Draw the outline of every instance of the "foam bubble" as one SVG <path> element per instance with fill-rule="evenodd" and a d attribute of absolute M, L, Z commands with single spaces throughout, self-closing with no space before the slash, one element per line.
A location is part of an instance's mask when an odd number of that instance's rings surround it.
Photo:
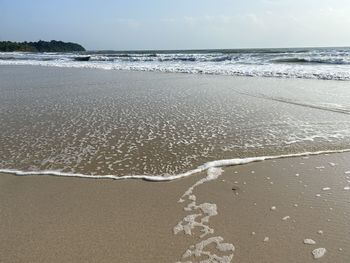
<path fill-rule="evenodd" d="M 318 259 L 324 256 L 327 251 L 325 248 L 316 248 L 318 249 L 314 249 L 312 252 L 312 256 L 313 254 L 314 259 Z"/>
<path fill-rule="evenodd" d="M 230 263 L 232 260 L 233 256 L 232 252 L 234 252 L 235 248 L 232 244 L 226 243 L 223 242 L 224 239 L 220 236 L 214 236 L 216 237 L 211 237 L 196 244 L 191 246 L 183 255 L 181 258 L 186 259 L 193 256 L 196 257 L 201 257 L 206 256 L 207 260 L 200 262 L 204 262 L 211 263 L 209 262 L 226 263 Z M 214 244 L 216 249 L 220 252 L 231 252 L 231 254 L 220 256 L 219 256 L 214 253 L 209 252 L 211 251 L 205 251 L 205 248 L 211 245 L 212 244 Z"/>
<path fill-rule="evenodd" d="M 312 239 L 308 238 L 306 239 L 304 239 L 303 243 L 304 241 L 304 245 L 305 244 L 313 245 L 317 243 Z"/>

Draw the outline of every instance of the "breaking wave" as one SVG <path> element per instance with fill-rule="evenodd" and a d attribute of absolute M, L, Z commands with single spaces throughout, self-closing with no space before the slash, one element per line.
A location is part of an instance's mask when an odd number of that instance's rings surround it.
<path fill-rule="evenodd" d="M 63 67 L 94 68 L 112 70 L 125 70 L 170 72 L 197 74 L 210 74 L 240 76 L 247 76 L 314 79 L 335 80 L 350 80 L 350 48 L 329 48 L 325 49 L 317 48 L 311 48 L 309 49 L 254 49 L 218 50 L 146 51 L 121 52 L 113 51 L 92 51 L 81 53 L 38 53 L 22 52 L 0 53 L 0 65 L 33 65 Z M 80 56 L 89 57 L 89 61 L 78 61 Z"/>

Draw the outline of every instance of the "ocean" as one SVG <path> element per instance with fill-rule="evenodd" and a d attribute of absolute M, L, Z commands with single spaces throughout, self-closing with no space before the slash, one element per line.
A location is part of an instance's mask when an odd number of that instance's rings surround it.
<path fill-rule="evenodd" d="M 154 51 L 90 51 L 78 54 L 76 53 L 24 53 L 20 52 L 8 53 L 0 53 L 0 65 L 40 65 L 44 66 L 96 68 L 112 70 L 127 70 L 150 71 L 204 74 L 271 77 L 286 78 L 320 79 L 329 80 L 350 80 L 350 48 L 296 48 L 292 49 L 238 49 L 216 50 L 188 50 L 166 51 L 152 50 Z M 80 55 L 87 55 L 91 56 L 90 61 L 75 61 L 74 58 Z"/>
<path fill-rule="evenodd" d="M 295 49 L 291 50 L 245 50 L 146 52 L 97 52 L 62 54 L 2 53 L 0 61 L 0 192 L 2 247 L 5 252 L 0 261 L 38 262 L 42 259 L 61 262 L 83 261 L 138 262 L 197 262 L 204 259 L 213 262 L 304 262 L 323 257 L 330 262 L 349 262 L 349 251 L 349 209 L 350 172 L 348 163 L 350 148 L 350 84 L 346 49 Z M 125 179 L 141 179 L 149 181 L 174 181 L 170 183 L 146 183 L 139 180 L 111 181 Z M 92 61 L 76 61 L 75 57 L 90 55 Z M 64 179 L 59 177 L 76 177 L 85 179 Z"/>
<path fill-rule="evenodd" d="M 345 151 L 350 147 L 350 48 L 319 48 L 315 49 L 278 49 L 124 52 L 106 51 L 77 53 L 0 53 L 0 171 L 21 174 L 51 174 L 71 176 L 102 176 L 164 180 L 176 179 L 215 166 L 245 163 L 250 161 L 310 153 Z M 74 61 L 75 56 L 91 56 L 90 61 Z"/>

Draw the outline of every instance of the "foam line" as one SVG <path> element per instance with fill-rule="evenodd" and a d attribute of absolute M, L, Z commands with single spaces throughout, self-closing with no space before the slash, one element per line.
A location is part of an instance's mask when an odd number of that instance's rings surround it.
<path fill-rule="evenodd" d="M 171 181 L 191 176 L 192 175 L 206 170 L 213 167 L 217 167 L 232 166 L 241 165 L 254 162 L 258 162 L 266 160 L 278 159 L 294 157 L 310 156 L 315 155 L 325 154 L 338 153 L 350 152 L 350 149 L 344 149 L 342 150 L 331 150 L 325 151 L 307 152 L 281 155 L 265 156 L 256 157 L 240 158 L 217 160 L 206 163 L 192 170 L 182 173 L 175 175 L 154 175 L 156 176 L 148 175 L 130 175 L 126 176 L 108 175 L 88 175 L 77 173 L 69 173 L 57 171 L 48 170 L 38 171 L 24 171 L 12 169 L 0 169 L 0 173 L 14 174 L 20 176 L 50 176 L 71 177 L 93 179 L 107 179 L 118 180 L 139 179 L 149 181 L 158 182 L 167 181 Z"/>

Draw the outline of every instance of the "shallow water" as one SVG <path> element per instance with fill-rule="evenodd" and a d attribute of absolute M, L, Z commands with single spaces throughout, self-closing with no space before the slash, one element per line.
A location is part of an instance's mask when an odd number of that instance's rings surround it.
<path fill-rule="evenodd" d="M 259 78 L 138 72 L 28 66 L 0 66 L 0 169 L 39 170 L 56 170 L 83 174 L 146 175 L 173 174 L 187 171 L 209 161 L 241 157 L 285 154 L 309 151 L 332 150 L 349 148 L 350 136 L 350 83 L 335 81 Z"/>

